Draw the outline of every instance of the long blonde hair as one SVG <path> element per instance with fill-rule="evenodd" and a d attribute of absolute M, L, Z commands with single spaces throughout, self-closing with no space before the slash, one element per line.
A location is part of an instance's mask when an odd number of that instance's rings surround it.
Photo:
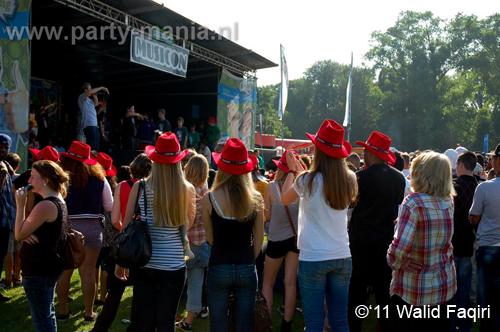
<path fill-rule="evenodd" d="M 456 194 L 453 185 L 451 164 L 448 158 L 443 154 L 432 152 L 427 152 L 420 155 L 413 160 L 410 172 L 411 176 L 410 184 L 414 192 L 426 193 L 427 194 L 438 197 L 449 197 Z"/>
<path fill-rule="evenodd" d="M 181 166 L 180 162 L 173 164 L 165 164 L 153 162 L 151 175 L 148 178 L 148 184 L 154 193 L 153 206 L 153 218 L 155 227 L 179 227 L 187 223 L 190 196 L 187 184 Z M 148 198 L 148 203 L 151 203 L 150 197 L 146 191 Z"/>
<path fill-rule="evenodd" d="M 256 190 L 250 173 L 242 175 L 233 175 L 225 172 L 219 169 L 215 178 L 212 191 L 221 190 L 225 192 L 229 200 L 229 204 L 228 205 L 230 209 L 229 214 L 239 221 L 244 222 L 248 221 L 254 218 L 257 213 L 263 210 L 263 200 L 261 194 Z"/>
<path fill-rule="evenodd" d="M 358 194 L 358 186 L 356 181 L 348 169 L 345 159 L 341 158 L 334 158 L 327 155 L 318 148 L 316 148 L 312 165 L 310 170 L 301 174 L 298 178 L 297 181 L 305 174 L 309 174 L 307 185 L 307 192 L 311 195 L 313 188 L 313 181 L 317 174 L 321 172 L 323 179 L 323 196 L 326 202 L 332 209 L 341 210 L 346 209 L 356 198 Z"/>

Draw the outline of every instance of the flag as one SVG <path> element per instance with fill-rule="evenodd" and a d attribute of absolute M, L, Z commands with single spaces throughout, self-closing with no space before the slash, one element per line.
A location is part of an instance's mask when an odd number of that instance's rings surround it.
<path fill-rule="evenodd" d="M 345 115 L 343 125 L 344 127 L 348 127 L 351 123 L 351 99 L 352 81 L 353 61 L 353 53 L 351 53 L 351 67 L 349 75 L 346 93 L 346 100 Z"/>
<path fill-rule="evenodd" d="M 288 74 L 288 70 L 284 52 L 284 48 L 281 44 L 280 46 L 281 70 L 281 78 L 280 95 L 278 112 L 278 116 L 281 121 L 283 119 L 282 118 L 286 108 L 288 92 L 289 85 Z"/>

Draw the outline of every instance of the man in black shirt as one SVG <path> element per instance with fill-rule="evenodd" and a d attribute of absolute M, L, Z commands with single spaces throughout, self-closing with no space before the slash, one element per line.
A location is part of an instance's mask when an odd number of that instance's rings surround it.
<path fill-rule="evenodd" d="M 377 304 L 382 308 L 390 304 L 390 297 L 389 290 L 392 274 L 391 268 L 388 266 L 386 258 L 388 248 L 393 238 L 395 221 L 398 214 L 398 205 L 402 203 L 405 187 L 405 179 L 403 174 L 387 164 L 389 162 L 394 164 L 396 159 L 394 155 L 390 150 L 391 139 L 382 133 L 373 132 L 366 142 L 355 142 L 364 147 L 364 158 L 367 169 L 357 172 L 359 193 L 356 207 L 354 208 L 349 227 L 350 246 L 353 266 L 349 292 L 349 307 L 348 311 L 350 332 L 362 331 L 362 319 L 356 316 L 355 311 L 356 307 L 366 304 L 368 296 L 367 288 L 371 285 L 375 293 Z M 380 320 L 380 332 L 390 331 L 390 321 L 381 315 Z"/>
<path fill-rule="evenodd" d="M 477 162 L 477 156 L 472 152 L 464 152 L 458 156 L 457 163 L 457 177 L 454 181 L 454 187 L 456 194 L 454 201 L 455 202 L 454 217 L 454 232 L 452 240 L 454 260 L 456 269 L 457 279 L 457 292 L 454 299 L 455 305 L 459 308 L 463 308 L 468 309 L 470 305 L 470 293 L 472 278 L 472 265 L 471 258 L 474 251 L 475 233 L 472 225 L 469 219 L 469 211 L 472 205 L 474 194 L 478 184 L 477 179 L 472 175 Z M 451 317 L 452 330 L 458 327 L 460 331 L 465 330 L 471 330 L 471 319 L 462 318 L 457 320 L 456 315 Z"/>

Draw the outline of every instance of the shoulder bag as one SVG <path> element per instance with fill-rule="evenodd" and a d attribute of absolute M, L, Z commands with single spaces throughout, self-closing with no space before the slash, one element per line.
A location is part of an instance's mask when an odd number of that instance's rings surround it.
<path fill-rule="evenodd" d="M 125 229 L 122 230 L 115 238 L 112 245 L 112 255 L 117 265 L 118 265 L 124 268 L 138 268 L 143 267 L 150 261 L 152 254 L 152 242 L 149 232 L 149 228 L 146 220 L 142 221 L 138 217 L 140 214 L 138 202 L 140 198 L 139 193 L 142 190 L 144 198 L 144 210 L 147 219 L 147 200 L 145 188 L 145 180 L 141 180 L 135 204 L 135 212 L 133 217 Z"/>

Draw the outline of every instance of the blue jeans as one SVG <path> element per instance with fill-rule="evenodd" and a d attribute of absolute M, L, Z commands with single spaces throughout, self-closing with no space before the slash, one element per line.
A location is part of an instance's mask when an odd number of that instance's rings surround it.
<path fill-rule="evenodd" d="M 459 257 L 455 256 L 454 260 L 457 276 L 457 292 L 454 298 L 454 304 L 459 308 L 469 309 L 470 305 L 470 293 L 472 277 L 472 266 L 471 257 Z M 457 318 L 456 313 L 450 315 L 450 331 L 457 331 L 456 327 L 458 327 L 458 331 L 463 332 L 470 332 L 471 330 L 472 323 L 470 318 Z"/>
<path fill-rule="evenodd" d="M 187 311 L 197 313 L 201 311 L 202 307 L 202 291 L 204 279 L 204 272 L 208 264 L 211 249 L 205 241 L 200 247 L 193 244 L 190 245 L 191 249 L 195 256 L 195 257 L 187 262 L 187 273 L 188 279 L 187 300 L 186 307 Z"/>
<path fill-rule="evenodd" d="M 84 132 L 86 139 L 87 143 L 91 148 L 91 150 L 99 151 L 100 135 L 99 128 L 94 126 L 89 126 L 84 128 Z"/>
<path fill-rule="evenodd" d="M 31 313 L 31 319 L 36 332 L 56 332 L 57 328 L 54 304 L 54 296 L 56 284 L 60 276 L 56 277 L 32 276 L 23 276 L 23 284 L 25 292 L 29 305 Z"/>
<path fill-rule="evenodd" d="M 231 290 L 234 296 L 234 326 L 236 332 L 253 331 L 253 322 L 255 299 L 257 288 L 257 277 L 255 265 L 253 264 L 248 265 L 244 264 L 236 265 L 225 264 L 209 266 L 208 279 L 208 303 L 210 311 L 210 332 L 224 332 L 228 331 L 228 321 L 229 299 Z"/>
<path fill-rule="evenodd" d="M 352 262 L 351 258 L 312 262 L 303 261 L 299 261 L 298 277 L 303 306 L 306 331 L 311 332 L 323 332 L 324 324 L 324 303 L 326 296 L 327 312 L 328 318 L 332 331 L 349 331 L 347 314 L 349 286 L 352 268 Z"/>
<path fill-rule="evenodd" d="M 484 308 L 490 305 L 490 318 L 481 318 L 480 330 L 481 332 L 492 331 L 500 331 L 500 246 L 484 246 L 478 248 L 476 252 L 477 275 L 476 276 L 477 298 L 477 304 Z"/>

